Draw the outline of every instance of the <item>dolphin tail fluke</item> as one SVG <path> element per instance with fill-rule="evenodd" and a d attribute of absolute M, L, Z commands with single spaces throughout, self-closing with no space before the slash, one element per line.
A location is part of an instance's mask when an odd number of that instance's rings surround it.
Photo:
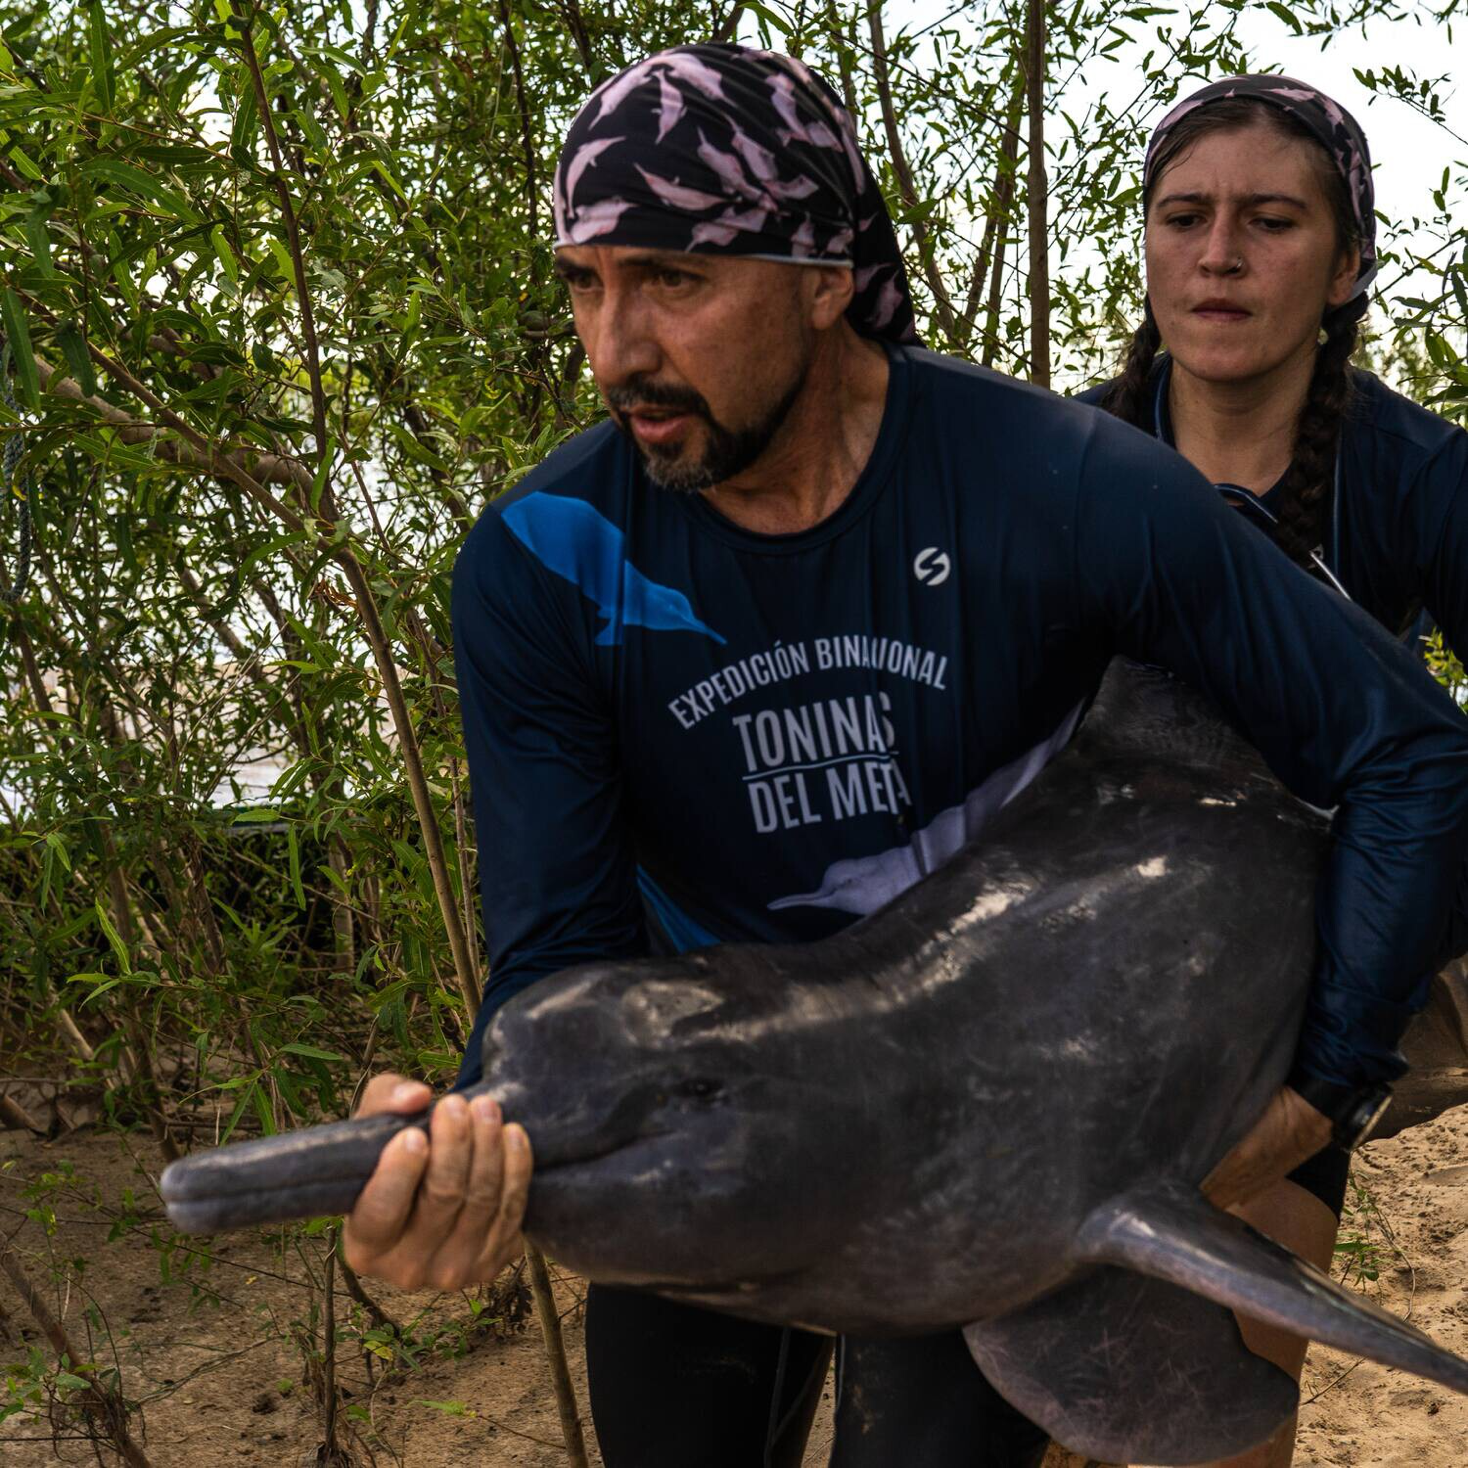
<path fill-rule="evenodd" d="M 1428 1336 L 1350 1291 L 1235 1218 L 1209 1204 L 1197 1190 L 1179 1182 L 1160 1182 L 1119 1196 L 1092 1212 L 1077 1237 L 1077 1255 L 1091 1262 L 1119 1265 L 1171 1283 L 1290 1333 L 1423 1377 L 1468 1395 L 1468 1362 L 1436 1345 Z"/>
<path fill-rule="evenodd" d="M 159 1183 L 171 1224 L 180 1232 L 195 1234 L 333 1215 L 350 1211 L 389 1140 L 407 1125 L 427 1125 L 428 1110 L 411 1116 L 385 1115 L 315 1126 L 196 1153 L 169 1165 Z"/>
<path fill-rule="evenodd" d="M 1103 1267 L 1008 1315 L 969 1326 L 964 1333 L 974 1359 L 999 1393 L 1070 1451 L 1109 1463 L 1198 1464 L 1232 1456 L 1264 1441 L 1296 1408 L 1299 1392 L 1286 1373 L 1246 1349 L 1231 1311 L 1174 1286 L 1121 1269 Z"/>

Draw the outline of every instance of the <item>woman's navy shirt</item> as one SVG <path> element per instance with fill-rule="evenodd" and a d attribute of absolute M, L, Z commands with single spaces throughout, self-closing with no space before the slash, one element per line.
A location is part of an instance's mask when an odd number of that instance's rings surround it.
<path fill-rule="evenodd" d="M 1392 634 L 1400 637 L 1416 627 L 1424 610 L 1443 631 L 1447 644 L 1462 658 L 1468 658 L 1468 433 L 1387 387 L 1372 374 L 1354 369 L 1351 402 L 1342 424 L 1336 479 L 1321 544 L 1322 557 L 1355 602 Z M 1170 359 L 1163 353 L 1154 369 L 1149 397 L 1154 417 L 1143 426 L 1169 444 L 1173 442 L 1166 390 Z M 1079 402 L 1098 403 L 1110 388 L 1108 383 L 1080 395 Z M 1273 512 L 1279 496 L 1277 486 L 1259 498 Z"/>
<path fill-rule="evenodd" d="M 1318 966 L 1298 1058 L 1320 1077 L 1350 1086 L 1401 1072 L 1395 1041 L 1423 997 L 1457 871 L 1468 854 L 1468 726 L 1418 663 L 1359 609 L 1295 571 L 1176 453 L 1100 412 L 976 367 L 915 349 L 895 349 L 879 438 L 851 494 L 829 518 L 797 535 L 753 535 L 720 516 L 702 496 L 664 491 L 648 482 L 634 448 L 608 423 L 579 435 L 486 509 L 460 551 L 453 582 L 455 654 L 476 821 L 491 976 L 459 1082 L 477 1079 L 481 1032 L 499 1003 L 537 979 L 579 962 L 732 941 L 809 941 L 838 931 L 946 860 L 1066 742 L 1113 654 L 1161 665 L 1204 692 L 1251 739 L 1289 788 L 1317 807 L 1337 807 L 1333 848 L 1317 906 Z"/>

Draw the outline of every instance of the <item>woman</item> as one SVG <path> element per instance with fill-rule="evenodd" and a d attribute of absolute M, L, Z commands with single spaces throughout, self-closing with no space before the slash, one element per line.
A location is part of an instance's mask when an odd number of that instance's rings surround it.
<path fill-rule="evenodd" d="M 1120 377 L 1084 397 L 1175 446 L 1292 558 L 1332 584 L 1395 635 L 1411 636 L 1424 613 L 1437 622 L 1455 651 L 1468 651 L 1468 435 L 1350 365 L 1376 265 L 1372 178 L 1366 141 L 1354 119 L 1326 95 L 1287 77 L 1246 75 L 1210 84 L 1173 108 L 1151 138 L 1144 171 L 1147 302 Z M 1346 1183 L 1349 1153 L 1334 1145 L 1237 1212 L 1321 1268 L 1330 1265 Z M 1250 1346 L 1299 1378 L 1305 1343 L 1246 1321 L 1243 1329 Z M 1230 1468 L 1280 1468 L 1291 1461 L 1296 1426 L 1291 1421 L 1270 1443 L 1229 1461 Z M 1302 1074 L 1293 1081 L 1320 1110 L 1332 1103 Z M 1468 920 L 1460 897 L 1455 932 Z"/>

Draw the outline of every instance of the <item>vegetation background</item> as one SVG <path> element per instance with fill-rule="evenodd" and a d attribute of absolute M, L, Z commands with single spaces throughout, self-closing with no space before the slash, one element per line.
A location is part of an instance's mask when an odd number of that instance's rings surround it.
<path fill-rule="evenodd" d="M 0 1200 L 0 1268 L 50 1302 L 84 1301 L 109 1245 L 81 1260 L 51 1249 L 58 1198 L 85 1199 L 122 1239 L 148 1238 L 162 1272 L 210 1300 L 210 1246 L 180 1253 L 148 1184 L 159 1163 L 197 1144 L 346 1114 L 366 1074 L 388 1066 L 444 1083 L 456 1064 L 483 982 L 476 875 L 450 645 L 448 587 L 455 550 L 480 508 L 598 409 L 551 265 L 549 183 L 564 126 L 598 81 L 653 49 L 731 35 L 799 54 L 833 81 L 856 117 L 897 219 L 929 344 L 1039 381 L 1073 385 L 1107 371 L 1139 310 L 1138 170 L 1147 129 L 1178 92 L 1225 71 L 1271 68 L 1241 40 L 1241 23 L 1262 9 L 1319 44 L 1375 26 L 1383 62 L 1360 81 L 1440 124 L 1443 182 L 1412 219 L 1384 220 L 1387 249 L 1369 357 L 1401 387 L 1453 417 L 1468 411 L 1463 142 L 1446 124 L 1444 80 L 1395 63 L 1391 37 L 1427 27 L 1447 48 L 1459 3 L 1085 0 L 977 0 L 947 8 L 847 0 L 723 4 L 676 0 L 297 0 L 271 9 L 248 0 L 94 0 L 62 5 L 0 0 L 0 443 L 0 1110 L 7 1125 L 56 1130 L 84 1118 L 147 1137 L 136 1187 L 110 1193 L 69 1170 Z M 290 1333 L 320 1408 L 324 1454 L 381 1450 L 365 1410 L 341 1406 L 330 1369 L 341 1340 L 405 1374 L 437 1340 L 524 1315 L 519 1281 L 452 1302 L 431 1340 L 387 1319 L 355 1281 L 351 1316 L 332 1319 L 333 1229 L 319 1224 L 275 1236 L 313 1280 Z M 139 1414 L 106 1321 L 83 1310 L 82 1336 L 8 1351 L 0 1418 L 79 1430 L 127 1455 Z M 1434 666 L 1461 694 L 1463 670 L 1438 650 Z"/>

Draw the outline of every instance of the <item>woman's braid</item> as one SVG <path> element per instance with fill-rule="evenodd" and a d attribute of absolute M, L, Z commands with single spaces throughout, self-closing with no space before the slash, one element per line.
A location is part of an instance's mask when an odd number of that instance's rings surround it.
<path fill-rule="evenodd" d="M 1276 541 L 1296 562 L 1307 563 L 1311 552 L 1319 545 L 1329 507 L 1343 419 L 1349 406 L 1352 389 L 1351 357 L 1358 342 L 1358 324 L 1368 305 L 1364 295 L 1326 313 L 1323 323 L 1327 338 L 1318 350 L 1307 397 L 1298 422 L 1292 460 L 1278 488 Z"/>
<path fill-rule="evenodd" d="M 1121 372 L 1100 404 L 1103 409 L 1122 420 L 1149 432 L 1153 431 L 1150 377 L 1161 340 L 1149 299 L 1145 304 L 1143 321 L 1134 334 Z"/>

